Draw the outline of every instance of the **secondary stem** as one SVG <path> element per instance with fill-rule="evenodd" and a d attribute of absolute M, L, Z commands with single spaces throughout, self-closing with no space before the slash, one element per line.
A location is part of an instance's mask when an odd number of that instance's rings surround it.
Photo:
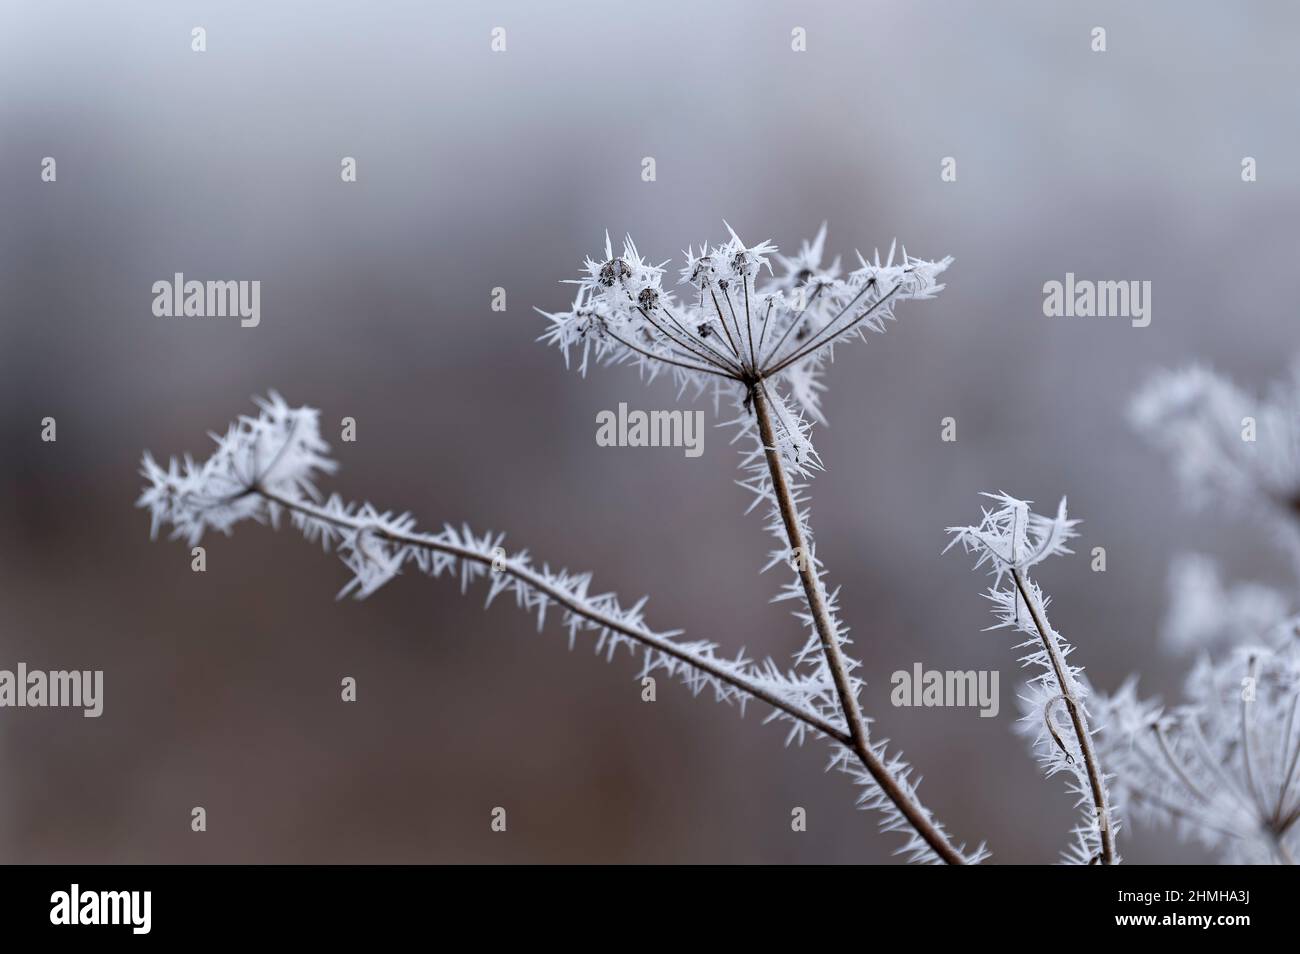
<path fill-rule="evenodd" d="M 817 576 L 781 459 L 777 450 L 771 415 L 761 380 L 752 389 L 754 408 L 774 493 L 792 552 L 797 555 L 798 570 L 809 609 L 830 671 L 832 675 L 849 732 L 849 741 L 844 743 L 852 750 L 881 789 L 918 833 L 942 860 L 950 864 L 965 864 L 964 858 L 930 820 L 926 811 L 892 775 L 882 761 L 871 749 L 857 699 L 851 684 L 846 660 L 831 622 L 825 599 Z"/>
<path fill-rule="evenodd" d="M 1085 715 L 1072 690 L 1073 683 L 1068 674 L 1065 661 L 1053 632 L 1041 612 L 1036 600 L 1031 597 L 1019 568 L 1012 566 L 1011 573 L 1021 598 L 1028 608 L 1050 662 L 1069 714 L 1085 765 L 1095 809 L 1101 844 L 1101 862 L 1108 865 L 1114 863 L 1114 847 L 1105 790 L 1099 763 L 1094 751 Z"/>

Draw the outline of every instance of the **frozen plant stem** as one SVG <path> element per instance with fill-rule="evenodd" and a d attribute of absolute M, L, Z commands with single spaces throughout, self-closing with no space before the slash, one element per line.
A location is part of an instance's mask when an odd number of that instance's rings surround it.
<path fill-rule="evenodd" d="M 1120 863 L 1114 840 L 1120 820 L 1107 791 L 1108 777 L 1102 771 L 1090 733 L 1086 701 L 1093 693 L 1081 667 L 1070 663 L 1072 647 L 1047 621 L 1048 600 L 1028 571 L 1051 556 L 1070 554 L 1069 542 L 1077 536 L 1078 520 L 1069 519 L 1066 500 L 1061 498 L 1054 515 L 1033 512 L 1028 501 L 1001 492 L 984 494 L 996 504 L 984 507 L 979 525 L 948 527 L 951 540 L 945 550 L 960 545 L 969 554 L 977 554 L 975 568 L 988 567 L 994 581 L 985 594 L 998 621 L 991 629 L 1008 628 L 1025 637 L 1014 648 L 1025 651 L 1020 664 L 1037 668 L 1040 672 L 1026 681 L 1021 698 L 1025 711 L 1017 727 L 1033 740 L 1032 749 L 1049 778 L 1062 771 L 1069 775 L 1069 787 L 1081 816 L 1063 860 L 1079 865 Z M 1052 712 L 1058 702 L 1068 710 L 1071 727 L 1056 725 Z"/>
<path fill-rule="evenodd" d="M 809 437 L 810 421 L 824 421 L 820 407 L 821 379 L 835 347 L 885 331 L 899 302 L 931 299 L 944 288 L 938 280 L 952 259 L 924 260 L 907 254 L 856 258 L 860 266 L 843 275 L 839 259 L 824 264 L 825 227 L 794 256 L 779 255 L 770 241 L 747 245 L 728 225 L 729 240 L 688 250 L 680 281 L 691 289 L 682 300 L 663 284 L 664 267 L 645 260 L 629 237 L 617 256 L 607 235 L 603 255 L 586 260 L 570 310 L 543 314 L 550 323 L 542 339 L 580 358 L 576 368 L 584 375 L 591 364 L 633 363 L 646 379 L 668 374 L 680 389 L 732 398 L 741 415 L 733 421 L 749 446 L 742 454 L 743 487 L 769 508 L 767 528 L 778 542 L 770 566 L 783 562 L 791 549 L 797 558 L 796 577 L 782 587 L 777 600 L 796 600 L 808 611 L 795 614 L 810 632 L 796 656 L 803 702 L 846 735 L 832 762 L 866 790 L 859 802 L 883 812 L 885 829 L 906 832 L 910 843 L 902 850 L 914 860 L 965 863 L 984 858 L 983 846 L 970 856 L 952 842 L 918 799 L 908 764 L 870 741 L 857 698 L 856 662 L 847 658 L 834 593 L 827 593 L 809 546 L 810 531 L 800 508 L 800 483 L 822 466 Z M 769 259 L 776 257 L 784 274 L 774 274 Z"/>
<path fill-rule="evenodd" d="M 792 553 L 796 555 L 799 574 L 805 595 L 839 698 L 850 736 L 844 743 L 850 747 L 881 789 L 940 858 L 948 864 L 965 864 L 964 858 L 935 827 L 896 781 L 870 747 L 858 702 L 852 690 L 844 656 L 829 617 L 818 579 L 812 569 L 812 563 L 777 446 L 771 415 L 760 378 L 751 391 L 753 406 L 775 495 Z"/>
<path fill-rule="evenodd" d="M 493 571 L 514 577 L 533 589 L 545 594 L 549 599 L 599 626 L 640 642 L 704 672 L 787 714 L 846 746 L 854 746 L 852 738 L 814 713 L 790 704 L 759 686 L 642 628 L 630 626 L 610 615 L 597 612 L 575 600 L 561 588 L 552 585 L 538 573 L 511 560 L 500 560 Z M 443 553 L 458 559 L 494 568 L 493 558 L 469 547 L 455 546 L 428 534 L 392 532 L 365 520 L 343 516 L 307 502 L 289 499 L 255 485 L 248 491 L 287 511 L 359 533 L 371 532 L 378 538 L 397 544 Z"/>
<path fill-rule="evenodd" d="M 1085 765 L 1094 806 L 1101 845 L 1100 862 L 1107 865 L 1114 863 L 1114 847 L 1105 790 L 1099 765 L 1092 744 L 1086 718 L 1081 706 L 1069 688 L 1073 681 L 1069 677 L 1064 659 L 1054 633 L 1040 612 L 1037 602 L 1029 592 L 1020 569 L 1012 565 L 1011 573 L 1020 597 L 1028 608 L 1041 641 L 1050 661 L 1067 708 Z"/>

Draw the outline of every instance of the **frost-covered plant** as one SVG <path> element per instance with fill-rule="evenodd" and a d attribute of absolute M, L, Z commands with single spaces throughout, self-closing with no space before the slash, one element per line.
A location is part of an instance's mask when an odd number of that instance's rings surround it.
<path fill-rule="evenodd" d="M 587 260 L 570 310 L 543 314 L 552 322 L 542 339 L 563 349 L 567 366 L 576 352 L 579 370 L 584 376 L 592 363 L 633 363 L 647 380 L 668 373 L 681 390 L 712 391 L 716 399 L 730 398 L 742 413 L 736 423 L 760 426 L 765 419 L 772 433 L 769 444 L 793 473 L 805 477 L 821 463 L 809 440 L 806 416 L 824 424 L 820 403 L 824 371 L 837 345 L 884 331 L 899 301 L 929 299 L 944 288 L 936 280 L 952 260 L 929 261 L 910 257 L 904 247 L 897 262 L 893 245 L 883 265 L 878 252 L 871 261 L 858 254 L 859 268 L 843 274 L 838 259 L 824 266 L 825 225 L 813 241 L 804 243 L 798 256 L 782 257 L 768 241 L 747 247 L 729 226 L 730 239 L 722 244 L 685 250 L 680 282 L 689 289 L 683 301 L 663 286 L 664 266 L 647 263 L 629 236 L 617 257 L 607 234 L 603 257 Z M 783 274 L 772 275 L 771 258 L 777 259 Z"/>
<path fill-rule="evenodd" d="M 1106 725 L 1099 744 L 1108 763 L 1118 769 L 1117 791 L 1138 821 L 1172 826 L 1180 835 L 1221 851 L 1224 861 L 1239 863 L 1294 862 L 1300 842 L 1296 824 L 1300 816 L 1300 724 L 1300 619 L 1291 615 L 1295 601 L 1257 582 L 1225 585 L 1217 565 L 1207 557 L 1183 555 L 1173 562 L 1170 577 L 1170 607 L 1162 631 L 1162 643 L 1176 653 L 1201 655 L 1185 685 L 1186 702 L 1172 708 L 1138 697 L 1136 677 L 1101 703 Z M 1253 399 L 1229 381 L 1201 367 L 1159 374 L 1135 397 L 1130 413 L 1136 428 L 1169 454 L 1189 501 L 1253 515 L 1300 564 L 1300 364 L 1296 364 L 1289 381 L 1273 388 L 1266 399 Z"/>
<path fill-rule="evenodd" d="M 1300 568 L 1300 362 L 1295 363 L 1287 380 L 1273 387 L 1265 397 L 1255 397 L 1209 369 L 1199 366 L 1158 374 L 1133 398 L 1129 416 L 1136 429 L 1168 454 L 1189 503 L 1198 507 L 1214 506 L 1251 515 L 1274 532 Z"/>
<path fill-rule="evenodd" d="M 728 396 L 737 407 L 737 439 L 745 440 L 743 484 L 768 511 L 768 527 L 779 539 L 767 566 L 788 563 L 796 575 L 777 596 L 802 602 L 797 614 L 810 632 L 792 667 L 719 654 L 716 643 L 684 640 L 679 631 L 655 631 L 644 621 L 645 598 L 625 607 L 613 594 L 591 592 L 591 576 L 536 566 L 525 551 L 505 554 L 502 536 L 446 526 L 437 533 L 418 532 L 413 518 L 318 494 L 317 478 L 333 471 L 315 409 L 290 407 L 275 394 L 260 402 L 259 416 L 242 418 L 217 440 L 217 450 L 204 462 L 172 460 L 165 469 L 146 453 L 143 471 L 148 483 L 138 503 L 151 510 L 154 532 L 170 523 L 174 535 L 196 543 L 208 529 L 227 532 L 244 518 L 276 524 L 285 516 L 310 539 L 337 549 L 353 576 L 340 595 L 368 596 L 408 565 L 432 576 L 457 575 L 463 588 L 479 578 L 488 584 L 488 602 L 504 594 L 543 623 L 548 613 L 557 614 L 572 643 L 581 631 L 593 636 L 596 649 L 612 657 L 621 646 L 641 653 L 642 675 L 661 671 L 726 702 L 761 701 L 790 729 L 787 741 L 801 741 L 810 730 L 833 745 L 831 765 L 849 774 L 863 789 L 859 804 L 882 811 L 881 828 L 907 833 L 899 852 L 916 861 L 975 862 L 987 851 L 956 846 L 918 798 L 909 766 L 868 735 L 869 720 L 860 713 L 858 663 L 846 656 L 847 630 L 839 620 L 836 593 L 827 590 L 808 523 L 805 486 L 791 477 L 807 478 L 821 464 L 809 440 L 806 416 L 820 421 L 821 377 L 836 345 L 882 329 L 900 300 L 929 298 L 942 289 L 935 279 L 950 263 L 909 257 L 858 258 L 860 268 L 842 275 L 837 262 L 823 267 L 824 230 L 796 256 L 783 259 L 768 242 L 746 246 L 733 231 L 725 243 L 687 252 L 681 278 L 690 287 L 689 300 L 679 302 L 662 283 L 664 269 L 644 261 L 629 240 L 618 257 L 607 242 L 603 259 L 588 261 L 571 311 L 551 315 L 544 339 L 579 357 L 584 374 L 592 361 L 635 364 L 646 379 L 668 372 L 682 390 L 712 388 L 715 401 Z M 783 274 L 771 277 L 770 259 L 778 260 Z"/>
<path fill-rule="evenodd" d="M 1072 553 L 1066 544 L 1076 536 L 1077 520 L 1068 519 L 1064 497 L 1054 517 L 1032 512 L 1030 502 L 1001 493 L 987 495 L 996 505 L 985 508 L 979 525 L 949 528 L 951 539 L 946 550 L 960 544 L 965 551 L 976 555 L 975 568 L 987 566 L 994 580 L 986 594 L 998 623 L 989 628 L 1010 628 L 1028 637 L 1015 647 L 1025 651 L 1019 661 L 1040 670 L 1026 682 L 1020 728 L 1033 739 L 1034 750 L 1048 777 L 1064 772 L 1084 818 L 1074 829 L 1075 840 L 1063 855 L 1066 861 L 1081 864 L 1112 864 L 1120 861 L 1113 842 L 1119 823 L 1108 790 L 1109 777 L 1103 771 L 1092 740 L 1087 701 L 1092 692 L 1081 668 L 1067 661 L 1074 648 L 1049 624 L 1046 611 L 1050 601 L 1028 574 L 1029 569 L 1053 555 Z"/>
<path fill-rule="evenodd" d="M 836 346 L 883 330 L 900 300 L 933 298 L 944 287 L 935 281 L 952 260 L 925 261 L 891 249 L 885 261 L 858 256 L 859 268 L 842 275 L 838 260 L 824 265 L 825 227 L 792 258 L 780 256 L 768 241 L 747 246 L 730 226 L 726 242 L 686 250 L 679 281 L 688 288 L 682 300 L 663 284 L 665 269 L 644 259 L 629 236 L 617 256 L 607 234 L 603 257 L 587 260 L 570 310 L 543 314 L 551 323 L 542 339 L 562 349 L 567 366 L 576 352 L 578 370 L 585 375 L 593 361 L 606 364 L 633 363 L 647 381 L 668 373 L 681 391 L 712 392 L 716 404 L 725 398 L 737 408 L 735 440 L 743 442 L 741 484 L 753 494 L 750 509 L 766 506 L 768 531 L 778 540 L 765 569 L 787 562 L 795 574 L 777 597 L 796 601 L 809 637 L 794 657 L 801 703 L 848 737 L 835 747 L 831 765 L 850 774 L 863 789 L 859 803 L 883 811 L 883 828 L 910 832 L 900 851 L 913 860 L 959 862 L 983 857 L 982 846 L 969 856 L 954 845 L 918 798 L 908 765 L 869 737 L 869 721 L 860 711 L 859 663 L 847 655 L 848 633 L 838 616 L 837 593 L 827 590 L 809 524 L 805 481 L 822 465 L 810 439 L 808 418 L 823 421 L 819 403 L 823 374 Z M 776 258 L 783 273 L 774 275 L 770 259 Z"/>
<path fill-rule="evenodd" d="M 1293 863 L 1300 852 L 1300 780 L 1297 776 L 1300 748 L 1296 706 L 1300 697 L 1300 662 L 1293 643 L 1276 650 L 1261 646 L 1235 648 L 1217 663 L 1204 656 L 1187 680 L 1185 704 L 1169 709 L 1137 697 L 1135 678 L 1104 703 L 1107 725 L 1102 744 L 1109 763 L 1116 768 L 1125 802 L 1138 820 L 1171 826 L 1183 837 L 1195 839 L 1211 849 L 1220 849 L 1225 863 Z"/>
<path fill-rule="evenodd" d="M 1180 656 L 1238 646 L 1263 643 L 1272 645 L 1285 640 L 1292 601 L 1273 587 L 1250 581 L 1228 584 L 1223 579 L 1218 564 L 1211 558 L 1202 554 L 1183 553 L 1176 556 L 1171 564 L 1168 583 L 1169 608 L 1160 632 L 1163 646 Z"/>
<path fill-rule="evenodd" d="M 324 499 L 315 485 L 320 476 L 337 469 L 319 430 L 319 411 L 307 407 L 291 408 L 273 391 L 267 399 L 258 399 L 259 415 L 242 417 L 216 439 L 215 453 L 200 463 L 188 456 L 163 468 L 146 452 L 142 472 L 148 481 L 137 503 L 151 512 L 153 535 L 169 524 L 172 538 L 196 545 L 209 530 L 228 533 L 245 518 L 277 526 L 285 516 L 311 541 L 336 550 L 352 575 L 337 596 L 367 597 L 408 566 L 433 577 L 456 576 L 464 589 L 477 580 L 487 581 L 487 604 L 504 594 L 536 617 L 540 629 L 549 614 L 557 615 L 572 644 L 580 632 L 595 634 L 595 649 L 611 657 L 622 646 L 644 649 L 645 672 L 664 671 L 683 680 L 695 694 L 710 688 L 719 700 L 744 702 L 752 697 L 772 706 L 772 718 L 788 722 L 791 740 L 800 740 L 809 728 L 847 741 L 846 735 L 798 703 L 806 696 L 805 677 L 779 670 L 773 663 L 718 657 L 714 643 L 681 640 L 677 632 L 655 632 L 644 623 L 645 598 L 625 608 L 613 594 L 591 592 L 591 575 L 535 566 L 526 551 L 506 554 L 503 535 L 449 526 L 435 533 L 418 532 L 412 515 L 381 512 L 369 504 L 348 503 L 336 494 Z"/>

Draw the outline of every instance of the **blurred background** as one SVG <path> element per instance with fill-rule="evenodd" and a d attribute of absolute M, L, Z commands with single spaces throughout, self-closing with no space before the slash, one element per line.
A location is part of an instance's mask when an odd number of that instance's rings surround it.
<path fill-rule="evenodd" d="M 1187 667 L 1157 646 L 1169 556 L 1185 548 L 1215 552 L 1234 575 L 1286 586 L 1290 570 L 1254 529 L 1184 510 L 1161 459 L 1126 427 L 1126 401 L 1153 369 L 1204 360 L 1258 390 L 1283 373 L 1295 349 L 1294 271 L 1300 191 L 1296 40 L 1300 8 L 1280 3 L 650 3 L 2 2 L 0 20 L 0 668 L 104 669 L 105 714 L 95 721 L 74 710 L 0 709 L 0 859 L 13 862 L 888 862 L 900 838 L 881 834 L 817 743 L 785 750 L 782 731 L 661 681 L 657 703 L 642 703 L 632 660 L 606 662 L 501 603 L 486 612 L 452 583 L 405 575 L 365 602 L 333 602 L 347 571 L 294 534 L 250 525 L 207 544 L 207 573 L 192 573 L 186 545 L 149 539 L 147 515 L 134 509 L 140 452 L 208 454 L 209 438 L 269 388 L 322 409 L 328 434 L 354 416 L 358 441 L 334 444 L 342 469 L 330 488 L 420 517 L 499 530 L 550 564 L 596 570 L 597 587 L 650 598 L 649 623 L 784 660 L 803 638 L 786 605 L 768 605 L 779 575 L 757 576 L 770 543 L 739 489 L 729 431 L 708 430 L 703 454 L 595 446 L 598 410 L 676 406 L 667 382 L 647 389 L 624 367 L 579 377 L 534 339 L 544 325 L 532 308 L 564 308 L 582 257 L 627 230 L 656 262 L 725 230 L 794 250 L 827 219 L 834 254 L 903 240 L 914 255 L 956 257 L 939 300 L 902 307 L 888 334 L 839 353 L 816 442 L 828 470 L 814 482 L 813 527 L 865 667 L 865 710 L 923 774 L 922 797 L 961 841 L 988 841 L 998 863 L 1054 862 L 1076 817 L 1061 779 L 1046 781 L 1012 728 L 1018 672 L 1009 634 L 987 632 L 986 582 L 961 555 L 940 556 L 945 526 L 977 520 L 980 490 L 1005 490 L 1050 506 L 1063 493 L 1084 522 L 1077 556 L 1040 568 L 1055 622 L 1103 690 L 1139 671 L 1144 692 L 1176 700 Z M 179 271 L 192 278 L 261 280 L 261 325 L 153 317 L 151 284 Z M 1043 317 L 1041 285 L 1070 271 L 1081 278 L 1152 281 L 1152 323 Z M 891 708 L 889 674 L 918 662 L 935 669 L 999 669 L 1002 710 Z M 1120 845 L 1130 862 L 1204 860 L 1163 832 L 1129 829 Z M 488 830 L 492 807 L 508 808 L 508 834 Z M 341 157 L 357 158 L 358 182 L 340 182 Z M 1091 547 L 1107 548 L 1108 572 L 1090 572 Z M 194 805 L 207 808 L 208 833 L 189 831 Z M 358 702 L 340 702 L 342 677 L 358 679 Z M 957 442 L 939 441 L 942 417 L 957 418 Z M 57 158 L 57 183 L 40 181 L 42 157 Z M 1257 158 L 1258 182 L 1241 182 L 1242 157 Z M 1091 52 L 1092 27 L 1106 27 L 1108 52 Z M 57 418 L 57 443 L 40 442 L 44 416 Z M 957 182 L 940 182 L 942 157 L 957 159 Z M 792 807 L 807 808 L 808 831 L 791 832 Z M 207 29 L 207 52 L 191 52 L 193 27 Z M 507 312 L 489 310 L 495 286 L 507 289 Z M 507 52 L 489 50 L 496 26 L 506 28 Z M 807 52 L 791 51 L 793 28 L 806 29 Z M 641 181 L 644 156 L 655 157 L 657 181 Z"/>

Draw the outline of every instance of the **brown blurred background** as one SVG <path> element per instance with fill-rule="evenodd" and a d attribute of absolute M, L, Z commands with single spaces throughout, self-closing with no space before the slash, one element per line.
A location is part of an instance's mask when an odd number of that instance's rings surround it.
<path fill-rule="evenodd" d="M 1084 522 L 1078 556 L 1041 569 L 1055 621 L 1103 689 L 1140 670 L 1146 691 L 1176 696 L 1185 667 L 1155 646 L 1169 556 L 1181 548 L 1211 549 L 1238 575 L 1286 585 L 1289 571 L 1250 527 L 1186 514 L 1159 459 L 1126 429 L 1124 403 L 1151 368 L 1204 358 L 1255 388 L 1281 373 L 1295 348 L 1294 270 L 1300 186 L 1295 5 L 1268 3 L 604 3 L 5 3 L 0 6 L 0 579 L 0 667 L 105 669 L 105 715 L 94 721 L 76 711 L 0 709 L 0 860 L 15 862 L 888 861 L 899 837 L 878 835 L 845 778 L 824 774 L 825 747 L 783 750 L 782 732 L 661 682 L 658 702 L 644 704 L 628 658 L 608 664 L 503 604 L 482 612 L 482 595 L 408 574 L 365 603 L 332 601 L 346 571 L 293 534 L 252 526 L 208 541 L 208 573 L 193 574 L 184 544 L 148 541 L 148 517 L 133 506 L 140 452 L 207 454 L 208 438 L 269 387 L 359 427 L 331 489 L 441 521 L 498 529 L 549 563 L 597 570 L 597 586 L 650 597 L 650 624 L 785 658 L 802 638 L 786 607 L 767 605 L 779 578 L 756 576 L 770 544 L 738 488 L 729 432 L 709 430 L 704 454 L 596 447 L 594 417 L 601 408 L 673 406 L 669 385 L 643 388 L 629 369 L 599 370 L 583 381 L 534 340 L 543 325 L 531 307 L 563 308 L 581 256 L 627 230 L 656 261 L 733 226 L 791 250 L 828 218 L 835 253 L 902 239 L 914 255 L 956 257 L 941 299 L 904 308 L 887 335 L 841 352 L 831 374 L 812 522 L 869 680 L 864 706 L 925 777 L 921 795 L 961 840 L 988 840 L 998 862 L 1055 861 L 1075 816 L 1059 779 L 1046 782 L 1011 727 L 1017 672 L 1008 634 L 980 632 L 991 620 L 965 558 L 940 555 L 944 526 L 978 518 L 978 491 L 1001 489 L 1050 504 L 1063 493 Z M 179 270 L 194 278 L 262 281 L 262 325 L 153 318 L 151 284 Z M 1070 270 L 1082 278 L 1153 281 L 1153 324 L 1043 318 L 1041 284 Z M 929 668 L 1001 670 L 1003 711 L 891 709 L 888 675 L 919 660 Z M 1131 862 L 1201 859 L 1160 832 L 1128 832 L 1121 845 Z M 1090 573 L 1086 552 L 1106 546 L 1110 571 Z M 342 676 L 358 678 L 359 702 L 339 702 Z M 508 808 L 508 834 L 489 832 L 489 811 Z M 359 182 L 340 182 L 341 157 L 357 157 Z M 939 420 L 957 417 L 958 442 L 940 443 Z M 208 809 L 208 833 L 189 831 L 193 805 Z M 941 157 L 957 158 L 958 182 L 939 182 Z M 1240 181 L 1241 157 L 1257 157 L 1259 182 Z M 58 183 L 40 182 L 41 157 L 57 158 Z M 1090 52 L 1090 29 L 1107 28 L 1109 52 Z M 39 441 L 44 416 L 58 418 L 58 443 Z M 508 52 L 489 52 L 493 26 L 507 28 Z M 808 809 L 808 832 L 790 831 L 791 807 Z M 507 288 L 508 312 L 489 311 L 492 287 Z M 208 52 L 190 51 L 191 27 L 206 27 Z M 641 182 L 641 157 L 656 157 L 658 181 Z M 790 51 L 792 27 L 807 29 L 807 53 Z"/>

